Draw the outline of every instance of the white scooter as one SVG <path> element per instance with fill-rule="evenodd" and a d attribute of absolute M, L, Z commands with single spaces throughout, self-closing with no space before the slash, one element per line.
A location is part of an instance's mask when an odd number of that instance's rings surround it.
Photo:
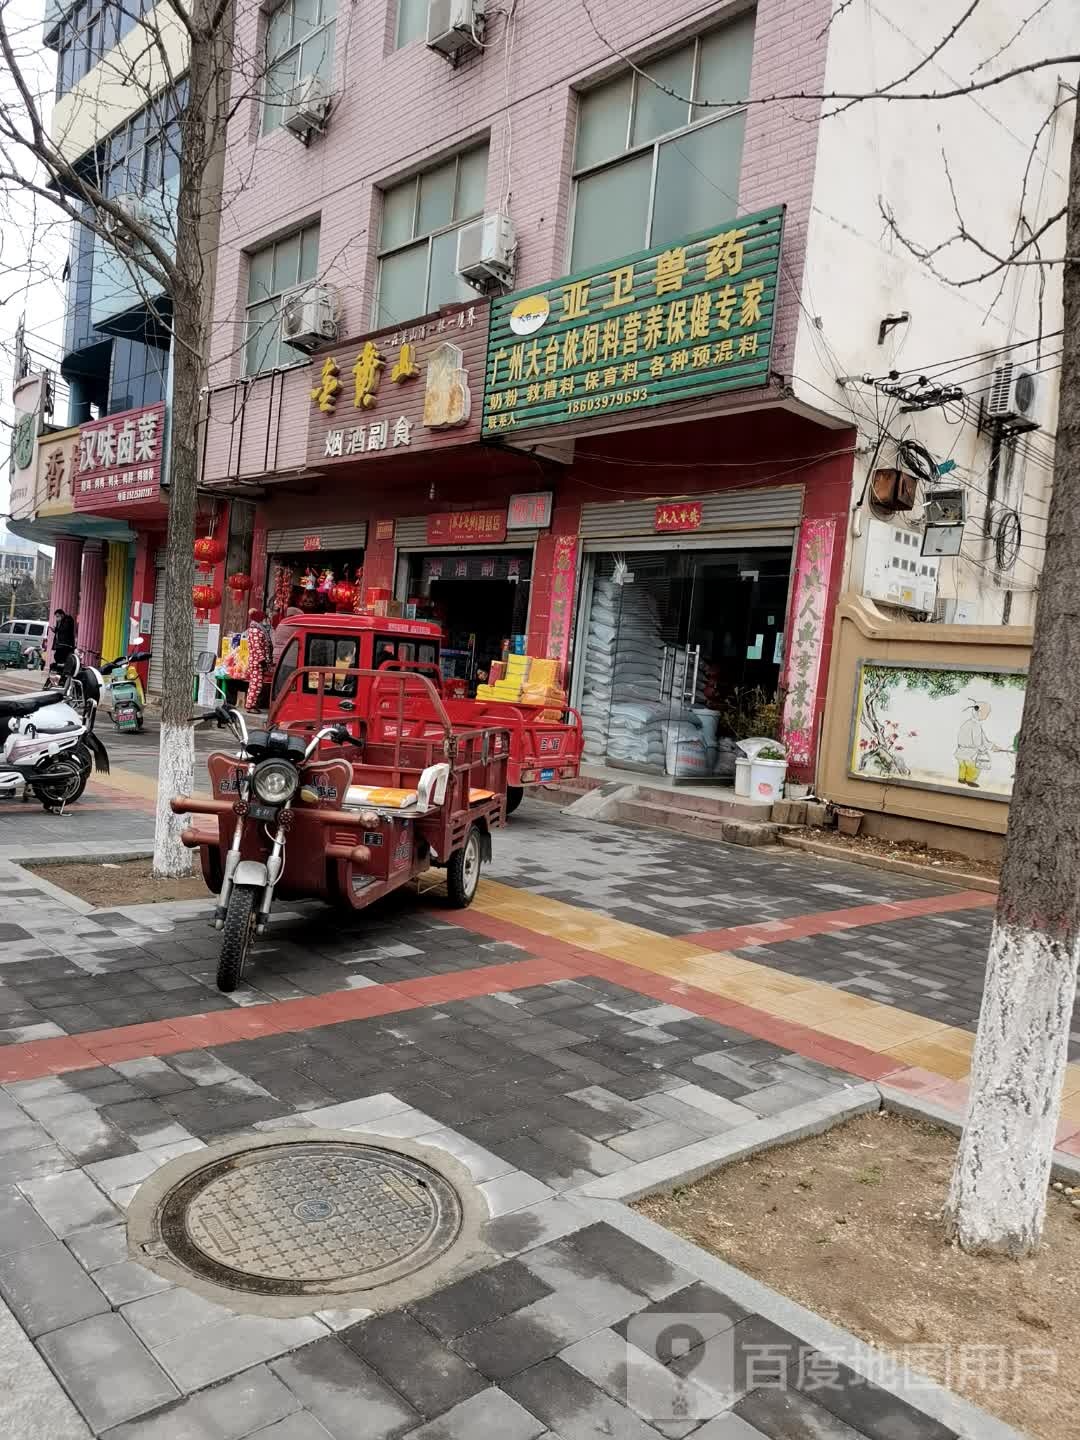
<path fill-rule="evenodd" d="M 77 657 L 72 656 L 66 665 L 66 686 L 18 695 L 0 696 L 0 799 L 15 799 L 21 787 L 23 802 L 32 794 L 50 813 L 59 813 L 82 796 L 92 770 L 108 774 L 110 762 L 105 747 L 92 730 L 97 702 L 76 679 L 79 668 Z"/>

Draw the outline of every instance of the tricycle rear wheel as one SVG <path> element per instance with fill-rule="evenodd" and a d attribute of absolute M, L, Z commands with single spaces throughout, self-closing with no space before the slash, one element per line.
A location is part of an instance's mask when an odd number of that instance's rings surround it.
<path fill-rule="evenodd" d="M 447 865 L 447 891 L 450 904 L 455 908 L 467 908 L 472 902 L 478 888 L 481 866 L 481 846 L 477 830 L 474 825 L 469 831 L 463 846 L 451 855 Z"/>
<path fill-rule="evenodd" d="M 223 937 L 217 976 L 217 984 L 220 991 L 230 993 L 234 991 L 242 978 L 248 955 L 254 938 L 257 918 L 256 903 L 259 891 L 253 886 L 234 886 L 230 894 L 223 930 Z"/>
<path fill-rule="evenodd" d="M 506 793 L 507 797 L 506 812 L 507 816 L 513 814 L 521 804 L 524 794 L 524 787 L 508 785 Z"/>

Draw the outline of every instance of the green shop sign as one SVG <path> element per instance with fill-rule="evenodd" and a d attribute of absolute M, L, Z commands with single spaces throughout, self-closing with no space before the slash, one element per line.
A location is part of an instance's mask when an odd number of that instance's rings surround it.
<path fill-rule="evenodd" d="M 675 245 L 640 252 L 600 269 L 569 276 L 539 288 L 509 295 L 492 302 L 482 434 L 494 436 L 600 415 L 632 411 L 765 384 L 769 374 L 784 207 L 776 207 L 708 230 Z"/>

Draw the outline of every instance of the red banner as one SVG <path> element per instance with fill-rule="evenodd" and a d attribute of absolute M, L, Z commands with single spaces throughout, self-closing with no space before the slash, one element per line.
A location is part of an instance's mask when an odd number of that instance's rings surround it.
<path fill-rule="evenodd" d="M 159 403 L 151 406 L 119 413 L 82 426 L 79 435 L 79 454 L 73 488 L 74 509 L 91 511 L 125 509 L 159 501 L 165 406 Z"/>
<path fill-rule="evenodd" d="M 496 544 L 505 541 L 507 532 L 506 512 L 502 510 L 494 511 L 456 512 L 431 515 L 427 521 L 427 544 Z"/>
<path fill-rule="evenodd" d="M 654 530 L 659 533 L 685 532 L 697 530 L 702 524 L 702 506 L 696 502 L 663 503 L 656 507 L 654 519 Z"/>

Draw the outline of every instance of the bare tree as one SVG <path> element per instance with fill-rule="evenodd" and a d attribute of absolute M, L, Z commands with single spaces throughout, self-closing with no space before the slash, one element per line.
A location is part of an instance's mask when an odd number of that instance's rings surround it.
<path fill-rule="evenodd" d="M 194 779 L 194 741 L 190 718 L 192 681 L 194 546 L 199 454 L 199 406 L 207 375 L 214 265 L 220 221 L 226 133 L 234 109 L 229 94 L 237 59 L 232 50 L 233 0 L 176 0 L 136 20 L 124 74 L 111 77 L 141 89 L 147 103 L 174 93 L 182 75 L 186 97 L 178 115 L 179 172 L 175 214 L 166 206 L 152 219 L 130 212 L 110 190 L 102 170 L 72 158 L 64 135 L 51 134 L 45 120 L 45 101 L 18 32 L 9 24 L 10 0 L 0 2 L 0 55 L 8 77 L 0 96 L 0 195 L 28 200 L 90 231 L 124 263 L 153 319 L 171 333 L 171 408 L 162 710 L 154 868 L 161 875 L 178 875 L 190 869 L 190 857 L 179 842 L 182 821 L 168 807 L 173 794 L 190 792 Z M 177 28 L 187 60 L 175 66 Z"/>

